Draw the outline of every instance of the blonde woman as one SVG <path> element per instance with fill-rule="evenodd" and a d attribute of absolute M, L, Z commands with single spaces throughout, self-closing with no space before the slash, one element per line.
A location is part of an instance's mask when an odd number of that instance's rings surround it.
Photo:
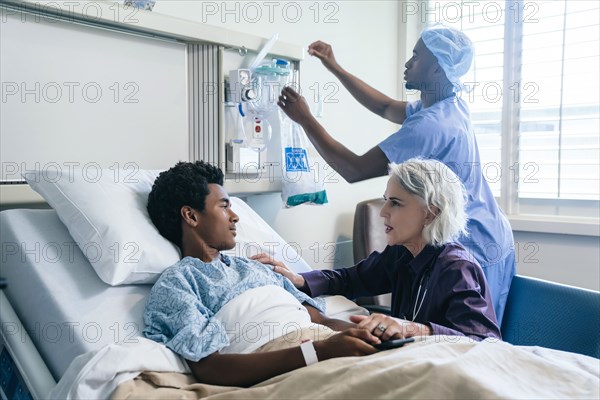
<path fill-rule="evenodd" d="M 500 338 L 500 332 L 485 276 L 479 264 L 456 239 L 466 233 L 465 190 L 459 178 L 444 164 L 435 160 L 411 159 L 399 164 L 390 163 L 389 167 L 390 175 L 384 195 L 385 203 L 381 211 L 388 244 L 383 253 L 375 252 L 353 267 L 334 270 L 317 270 L 301 274 L 294 273 L 283 264 L 262 254 L 254 257 L 260 261 L 274 265 L 274 270 L 289 278 L 295 286 L 313 297 L 325 294 L 337 294 L 352 298 L 392 293 L 391 316 L 380 314 L 352 317 L 359 328 L 365 328 L 383 340 L 435 334 L 464 335 L 479 340 L 489 337 Z"/>

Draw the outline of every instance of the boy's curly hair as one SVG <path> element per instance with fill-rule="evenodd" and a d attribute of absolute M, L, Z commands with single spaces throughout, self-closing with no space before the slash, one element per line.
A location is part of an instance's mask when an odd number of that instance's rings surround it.
<path fill-rule="evenodd" d="M 159 230 L 160 234 L 181 248 L 182 236 L 180 211 L 182 206 L 189 206 L 199 211 L 203 211 L 205 207 L 205 199 L 209 192 L 208 184 L 214 184 L 223 185 L 223 172 L 217 167 L 202 161 L 194 162 L 180 162 L 168 170 L 160 173 L 154 183 L 148 198 L 147 210 L 152 221 Z"/>

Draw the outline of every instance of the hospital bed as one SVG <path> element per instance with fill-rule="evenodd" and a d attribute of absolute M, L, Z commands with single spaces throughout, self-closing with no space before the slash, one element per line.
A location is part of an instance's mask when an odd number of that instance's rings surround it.
<path fill-rule="evenodd" d="M 0 216 L 0 238 L 2 251 L 0 273 L 8 285 L 0 295 L 2 334 L 0 386 L 8 398 L 27 395 L 28 390 L 34 398 L 43 398 L 61 377 L 76 356 L 94 351 L 114 342 L 133 343 L 140 337 L 143 328 L 142 313 L 151 284 L 128 284 L 112 286 L 101 280 L 84 253 L 94 252 L 93 259 L 98 258 L 99 241 L 80 246 L 81 241 L 75 240 L 55 210 L 16 209 L 1 211 Z M 228 253 L 249 255 L 264 251 L 275 251 L 277 258 L 288 260 L 288 264 L 298 272 L 311 270 L 309 266 L 296 252 L 294 247 L 289 245 L 241 199 L 232 197 L 232 204 L 242 221 L 238 224 L 238 247 Z M 139 181 L 132 192 L 135 205 L 127 204 L 138 211 L 144 207 L 149 189 L 158 171 L 143 171 L 136 175 Z M 364 309 L 340 296 L 327 299 L 330 315 L 340 317 L 356 313 L 367 313 Z M 144 252 L 142 240 L 132 240 L 134 252 L 128 251 L 131 247 L 119 243 L 124 251 L 119 260 Z M 111 206 L 101 200 L 94 207 L 110 214 Z M 111 177 L 103 183 L 119 188 L 121 181 L 114 184 Z M 77 203 L 78 208 L 92 205 Z M 89 187 L 83 190 L 94 196 Z M 141 198 L 135 192 L 140 188 Z M 113 220 L 112 225 L 118 225 L 118 221 Z M 51 199 L 53 194 L 45 193 Z M 73 178 L 65 178 L 66 183 Z"/>
<path fill-rule="evenodd" d="M 89 261 L 91 247 L 83 245 L 65 225 L 69 215 L 58 216 L 64 209 L 50 201 L 55 210 L 8 210 L 0 213 L 0 236 L 2 251 L 0 274 L 8 284 L 0 295 L 2 334 L 0 353 L 0 386 L 6 398 L 89 397 L 107 397 L 118 383 L 130 381 L 143 371 L 152 370 L 186 374 L 185 363 L 172 353 L 140 337 L 143 326 L 141 315 L 151 283 L 110 285 L 99 278 L 99 273 Z M 475 342 L 465 338 L 431 337 L 401 349 L 393 350 L 362 358 L 332 359 L 274 378 L 254 388 L 225 393 L 227 398 L 329 397 L 344 398 L 415 397 L 544 397 L 549 394 L 574 398 L 598 398 L 600 373 L 597 359 L 575 354 L 533 347 L 516 347 L 500 341 Z M 275 258 L 285 258 L 288 265 L 299 272 L 311 269 L 292 248 L 240 199 L 232 198 L 233 207 L 240 217 L 238 236 L 252 252 L 274 250 Z M 328 315 L 339 318 L 365 311 L 343 297 L 328 298 Z M 142 191 L 133 193 L 137 207 L 144 204 L 148 185 Z M 120 221 L 113 219 L 108 225 L 118 226 Z M 135 213 L 133 206 L 130 210 L 122 215 Z M 58 389 L 54 386 L 62 378 Z"/>

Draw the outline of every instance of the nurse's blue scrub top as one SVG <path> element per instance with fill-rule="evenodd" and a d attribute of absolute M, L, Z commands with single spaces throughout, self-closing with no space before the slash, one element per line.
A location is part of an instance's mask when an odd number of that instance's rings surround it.
<path fill-rule="evenodd" d="M 459 241 L 475 257 L 483 269 L 491 291 L 498 322 L 502 320 L 505 305 L 511 280 L 515 273 L 514 242 L 511 228 L 506 217 L 495 201 L 490 188 L 483 175 L 477 143 L 470 121 L 470 115 L 467 104 L 458 94 L 440 101 L 424 109 L 420 100 L 408 104 L 406 110 L 407 117 L 400 129 L 378 145 L 390 162 L 400 163 L 414 157 L 435 159 L 447 165 L 462 181 L 468 194 L 467 211 L 469 219 L 467 226 L 470 237 L 460 237 Z"/>

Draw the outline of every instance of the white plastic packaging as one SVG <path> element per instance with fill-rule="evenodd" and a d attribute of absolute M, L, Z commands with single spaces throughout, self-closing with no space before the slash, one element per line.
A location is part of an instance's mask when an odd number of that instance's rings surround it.
<path fill-rule="evenodd" d="M 324 204 L 328 202 L 324 183 L 325 175 L 323 171 L 325 165 L 312 146 L 302 128 L 282 113 L 280 113 L 281 118 L 282 152 L 283 167 L 282 174 L 282 198 L 285 207 L 291 207 L 306 203 L 315 204 Z"/>

